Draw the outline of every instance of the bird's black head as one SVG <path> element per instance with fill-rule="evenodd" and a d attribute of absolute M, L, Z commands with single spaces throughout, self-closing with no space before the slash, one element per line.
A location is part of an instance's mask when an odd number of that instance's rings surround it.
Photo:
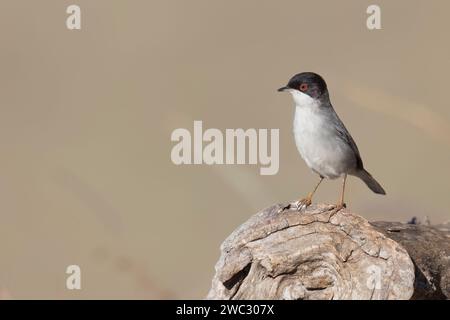
<path fill-rule="evenodd" d="M 328 93 L 326 82 L 324 80 L 321 76 L 315 73 L 309 72 L 306 72 L 297 74 L 291 78 L 286 86 L 277 90 L 281 92 L 289 90 L 289 89 L 293 90 L 297 90 L 303 93 L 308 95 L 314 99 L 319 99 L 323 94 Z"/>

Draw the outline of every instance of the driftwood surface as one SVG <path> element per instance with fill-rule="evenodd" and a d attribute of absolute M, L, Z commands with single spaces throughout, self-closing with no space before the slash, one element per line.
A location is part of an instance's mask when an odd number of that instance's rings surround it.
<path fill-rule="evenodd" d="M 283 205 L 279 204 L 263 210 L 252 217 L 233 232 L 221 245 L 221 254 L 207 299 L 389 299 L 450 299 L 450 232 L 446 227 L 436 228 L 427 226 L 387 222 L 369 222 L 362 217 L 344 209 L 337 212 L 330 205 L 313 205 L 300 211 L 292 209 L 279 212 Z"/>

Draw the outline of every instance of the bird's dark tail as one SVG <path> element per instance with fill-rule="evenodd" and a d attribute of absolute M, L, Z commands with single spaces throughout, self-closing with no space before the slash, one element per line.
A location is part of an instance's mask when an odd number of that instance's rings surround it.
<path fill-rule="evenodd" d="M 375 193 L 385 195 L 386 193 L 382 186 L 373 178 L 371 174 L 364 169 L 357 171 L 354 175 L 358 177 L 365 182 L 366 185 Z"/>

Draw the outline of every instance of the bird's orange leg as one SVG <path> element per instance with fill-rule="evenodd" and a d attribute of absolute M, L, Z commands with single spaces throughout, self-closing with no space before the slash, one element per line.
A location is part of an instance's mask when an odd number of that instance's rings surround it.
<path fill-rule="evenodd" d="M 297 210 L 299 210 L 303 207 L 305 207 L 305 208 L 312 204 L 312 198 L 314 194 L 323 180 L 325 178 L 321 177 L 320 178 L 320 179 L 316 186 L 314 187 L 313 191 L 308 194 L 306 198 L 301 199 L 296 202 L 296 206 Z"/>
<path fill-rule="evenodd" d="M 342 187 L 342 191 L 341 196 L 339 201 L 335 207 L 335 210 L 336 212 L 346 207 L 346 204 L 344 202 L 344 197 L 346 182 L 347 174 L 345 174 L 343 180 Z"/>

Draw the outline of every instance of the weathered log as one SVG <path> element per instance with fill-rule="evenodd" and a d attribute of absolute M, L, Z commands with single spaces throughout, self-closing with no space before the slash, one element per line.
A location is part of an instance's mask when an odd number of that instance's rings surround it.
<path fill-rule="evenodd" d="M 216 272 L 207 299 L 400 299 L 423 298 L 449 298 L 450 240 L 444 232 L 429 227 L 383 222 L 370 223 L 362 217 L 350 212 L 346 209 L 336 212 L 331 205 L 313 205 L 299 212 L 295 210 L 286 210 L 279 212 L 283 205 L 279 204 L 268 208 L 256 214 L 232 233 L 222 244 L 220 258 L 216 265 Z"/>
<path fill-rule="evenodd" d="M 450 235 L 449 228 L 442 225 L 432 227 L 423 225 L 407 224 L 391 222 L 372 222 L 371 224 L 387 236 L 399 243 L 406 249 L 414 263 L 415 269 L 415 275 L 414 294 L 412 299 L 450 299 Z"/>

